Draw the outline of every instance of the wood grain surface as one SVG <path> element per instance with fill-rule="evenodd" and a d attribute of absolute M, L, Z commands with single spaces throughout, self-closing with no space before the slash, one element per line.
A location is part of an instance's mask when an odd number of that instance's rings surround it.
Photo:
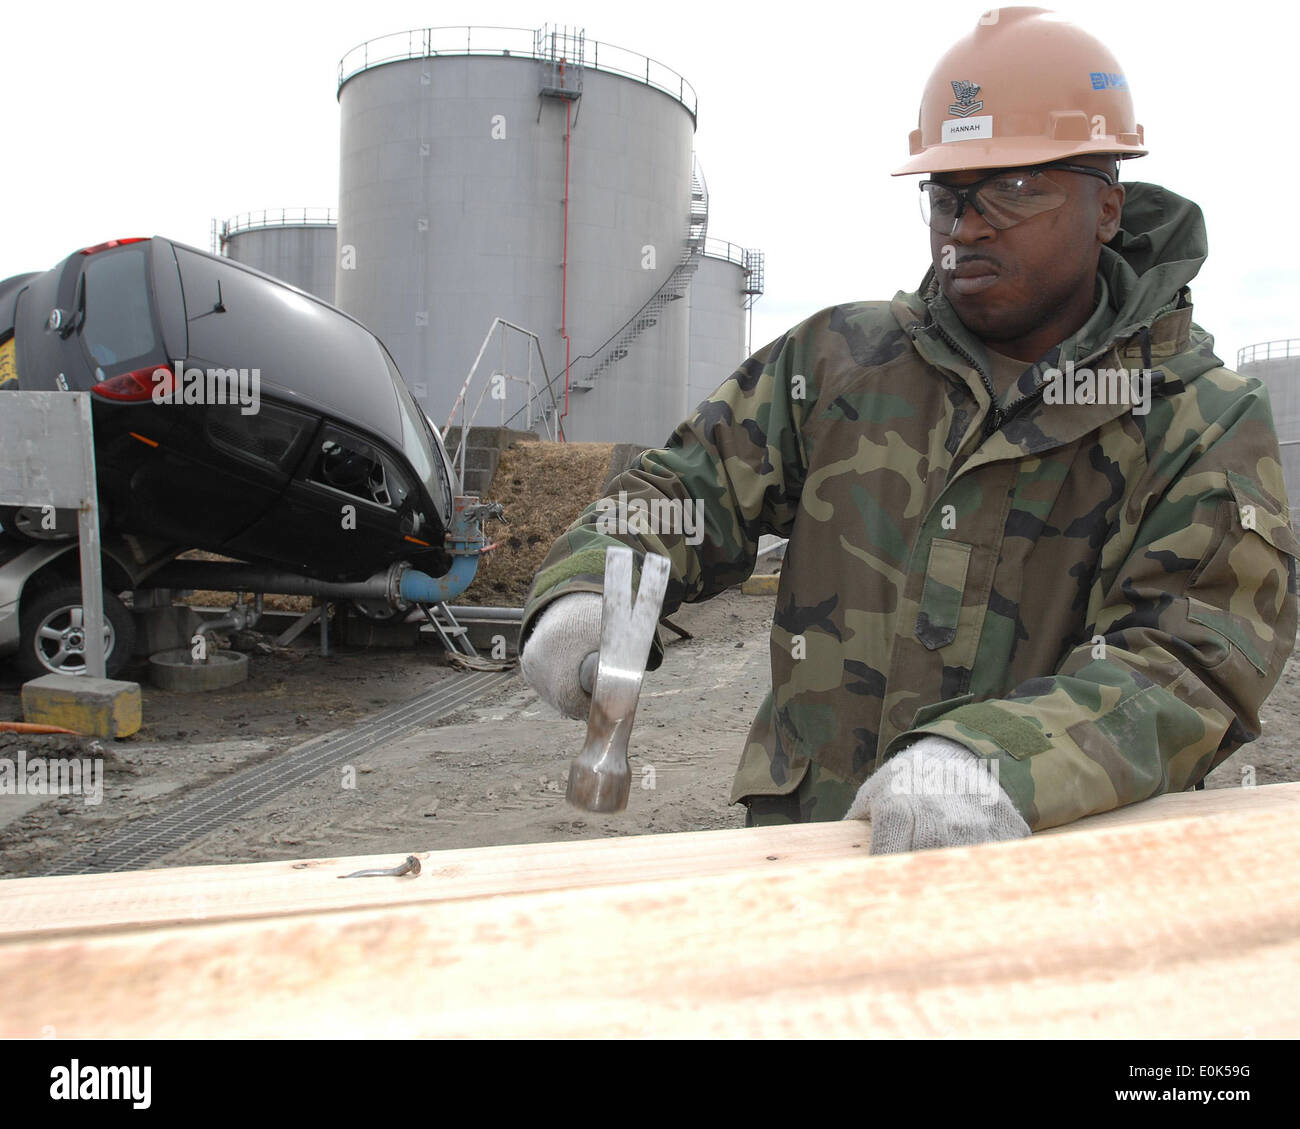
<path fill-rule="evenodd" d="M 884 857 L 868 856 L 864 825 L 825 824 L 429 853 L 418 879 L 338 879 L 335 875 L 369 864 L 391 866 L 403 856 L 227 866 L 0 882 L 1 1036 L 131 1036 L 1049 1036 L 1241 1038 L 1300 1035 L 1300 996 L 1292 987 L 1300 958 L 1299 784 L 1173 796 L 1129 809 L 1147 817 L 1126 821 L 1108 816 L 1022 841 Z"/>

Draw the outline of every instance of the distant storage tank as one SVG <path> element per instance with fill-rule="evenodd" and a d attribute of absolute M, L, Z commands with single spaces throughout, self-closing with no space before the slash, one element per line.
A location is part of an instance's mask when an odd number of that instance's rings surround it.
<path fill-rule="evenodd" d="M 661 444 L 681 419 L 687 405 L 688 321 L 685 297 L 700 256 L 706 218 L 691 174 L 696 95 L 683 76 L 647 58 L 571 31 L 460 27 L 425 29 L 369 41 L 342 58 L 339 74 L 341 133 L 337 303 L 380 336 L 435 423 L 444 424 L 495 316 L 537 333 L 563 414 L 568 357 L 567 439 Z M 524 424 L 524 385 L 502 382 L 500 402 L 487 401 L 479 422 Z M 494 342 L 479 367 L 523 377 L 525 351 L 513 345 L 500 355 Z"/>
<path fill-rule="evenodd" d="M 335 292 L 336 255 L 337 235 L 335 213 L 329 209 L 296 208 L 271 210 L 246 214 L 222 224 L 220 230 L 221 253 L 232 259 L 278 278 L 333 304 Z"/>
<path fill-rule="evenodd" d="M 1259 378 L 1268 390 L 1276 430 L 1278 435 L 1286 487 L 1289 498 L 1292 529 L 1300 530 L 1300 437 L 1300 338 L 1259 343 L 1242 349 L 1238 353 L 1237 370 L 1241 375 Z"/>
<path fill-rule="evenodd" d="M 685 418 L 726 379 L 733 374 L 748 355 L 748 316 L 756 299 L 763 291 L 763 256 L 761 252 L 709 237 L 689 290 L 689 370 Z"/>

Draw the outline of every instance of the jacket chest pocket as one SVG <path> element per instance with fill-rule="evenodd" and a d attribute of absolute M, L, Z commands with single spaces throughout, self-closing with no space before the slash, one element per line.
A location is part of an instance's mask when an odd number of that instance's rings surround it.
<path fill-rule="evenodd" d="M 948 646 L 956 639 L 971 556 L 971 545 L 937 537 L 931 544 L 927 567 L 915 628 L 916 637 L 926 649 L 933 651 Z"/>

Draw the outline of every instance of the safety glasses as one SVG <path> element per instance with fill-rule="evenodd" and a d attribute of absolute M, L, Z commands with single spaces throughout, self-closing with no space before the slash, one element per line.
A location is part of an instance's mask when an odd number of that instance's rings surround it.
<path fill-rule="evenodd" d="M 956 187 L 930 180 L 920 181 L 922 217 L 931 229 L 945 235 L 953 234 L 968 204 L 995 229 L 1004 230 L 1029 218 L 1061 206 L 1068 197 L 1068 189 L 1044 174 L 1046 170 L 1056 169 L 1097 177 L 1113 185 L 1117 180 L 1103 170 L 1064 162 L 1055 162 L 1030 169 L 1010 171 L 1000 170 L 969 185 Z"/>

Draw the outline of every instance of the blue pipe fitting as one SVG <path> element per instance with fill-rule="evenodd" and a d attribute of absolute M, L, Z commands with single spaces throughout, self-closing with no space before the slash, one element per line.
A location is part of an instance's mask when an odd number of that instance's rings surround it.
<path fill-rule="evenodd" d="M 489 516 L 501 517 L 500 504 L 482 505 L 476 496 L 459 496 L 454 499 L 452 524 L 448 532 L 448 550 L 453 558 L 452 566 L 444 576 L 436 578 L 416 569 L 406 569 L 400 576 L 399 592 L 402 599 L 412 603 L 433 604 L 446 602 L 459 596 L 473 581 L 484 546 L 482 520 Z"/>

